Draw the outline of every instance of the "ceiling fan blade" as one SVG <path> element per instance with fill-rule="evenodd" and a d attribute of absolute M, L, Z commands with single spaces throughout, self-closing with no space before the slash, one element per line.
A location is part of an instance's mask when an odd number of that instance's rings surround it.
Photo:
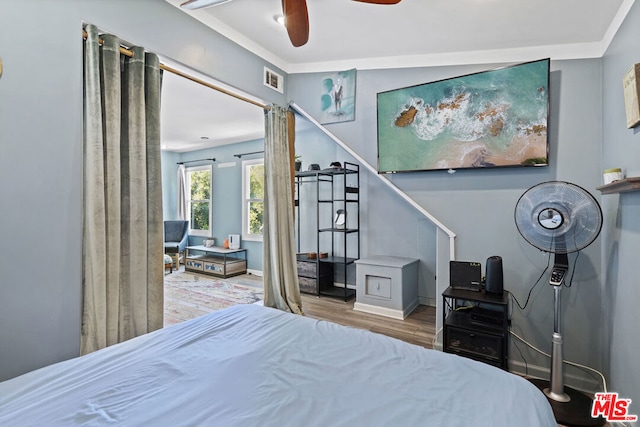
<path fill-rule="evenodd" d="M 399 3 L 402 0 L 353 0 L 360 2 L 373 4 L 390 5 Z"/>
<path fill-rule="evenodd" d="M 282 0 L 283 13 L 285 21 L 285 25 L 288 34 L 293 46 L 298 47 L 307 43 L 309 35 L 309 24 L 306 0 Z"/>
<path fill-rule="evenodd" d="M 218 5 L 232 0 L 188 0 L 180 4 L 180 8 L 181 7 L 185 9 L 194 10 L 208 7 Z"/>

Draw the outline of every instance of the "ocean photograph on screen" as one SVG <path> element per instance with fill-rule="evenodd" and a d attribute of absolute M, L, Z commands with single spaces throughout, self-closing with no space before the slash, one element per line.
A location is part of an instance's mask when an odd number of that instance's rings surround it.
<path fill-rule="evenodd" d="M 383 173 L 410 171 L 517 166 L 547 166 L 548 151 L 547 138 L 549 59 L 545 59 L 385 92 L 377 93 L 378 145 L 378 172 Z"/>

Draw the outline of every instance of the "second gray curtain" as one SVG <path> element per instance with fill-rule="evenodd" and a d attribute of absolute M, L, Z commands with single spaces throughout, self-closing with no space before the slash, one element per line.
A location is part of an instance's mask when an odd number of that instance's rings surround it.
<path fill-rule="evenodd" d="M 291 159 L 287 123 L 287 110 L 277 105 L 273 105 L 266 113 L 265 128 L 265 183 L 264 206 L 263 253 L 264 305 L 302 315 L 302 305 L 297 274 L 292 193 Z"/>
<path fill-rule="evenodd" d="M 161 74 L 157 55 L 147 53 L 141 48 L 132 48 L 134 55 L 130 58 L 121 55 L 119 38 L 111 35 L 102 35 L 103 47 L 99 45 L 97 28 L 89 24 L 86 28 L 84 87 L 84 221 L 83 244 L 83 301 L 81 353 L 85 354 L 163 327 L 163 232 L 160 151 L 160 104 Z"/>
<path fill-rule="evenodd" d="M 184 165 L 180 164 L 178 168 L 177 175 L 178 180 L 177 199 L 177 214 L 176 219 L 181 220 L 190 220 L 189 216 L 188 209 L 186 201 L 187 200 L 186 179 L 186 169 Z"/>

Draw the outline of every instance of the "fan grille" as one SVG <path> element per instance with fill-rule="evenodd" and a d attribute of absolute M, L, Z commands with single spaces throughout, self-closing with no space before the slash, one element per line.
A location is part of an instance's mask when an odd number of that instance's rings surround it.
<path fill-rule="evenodd" d="M 528 243 L 543 251 L 554 253 L 568 253 L 578 251 L 590 245 L 599 235 L 602 225 L 602 212 L 600 206 L 595 198 L 583 188 L 571 183 L 562 181 L 549 181 L 534 186 L 527 190 L 519 199 L 515 208 L 515 221 L 519 232 Z"/>

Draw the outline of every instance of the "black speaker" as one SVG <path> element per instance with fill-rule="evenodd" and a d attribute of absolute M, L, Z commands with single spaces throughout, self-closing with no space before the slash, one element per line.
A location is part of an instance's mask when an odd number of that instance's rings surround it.
<path fill-rule="evenodd" d="M 503 275 L 502 258 L 499 256 L 492 256 L 487 259 L 485 273 L 486 271 L 485 291 L 489 293 L 499 294 L 503 294 Z"/>

